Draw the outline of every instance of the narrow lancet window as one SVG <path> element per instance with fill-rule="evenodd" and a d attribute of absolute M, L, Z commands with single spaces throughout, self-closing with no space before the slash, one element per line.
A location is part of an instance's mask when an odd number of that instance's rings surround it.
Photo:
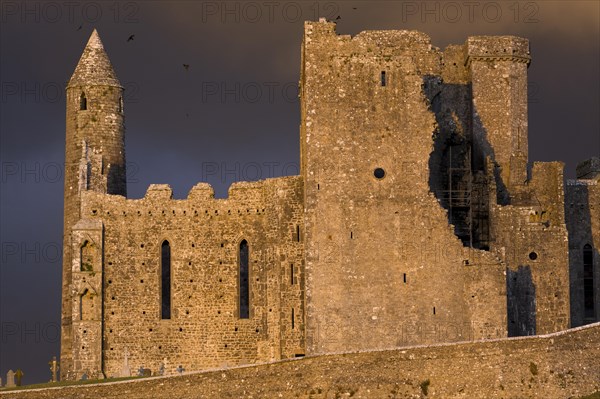
<path fill-rule="evenodd" d="M 82 92 L 80 96 L 80 110 L 87 110 L 87 100 L 86 96 L 84 92 Z"/>
<path fill-rule="evenodd" d="M 593 258 L 593 253 L 591 245 L 585 244 L 583 251 L 583 256 L 584 300 L 584 310 L 586 319 L 594 319 L 595 315 L 594 302 L 594 281 Z"/>
<path fill-rule="evenodd" d="M 161 319 L 171 319 L 171 251 L 169 242 L 165 240 L 162 244 L 161 249 Z"/>
<path fill-rule="evenodd" d="M 386 86 L 387 84 L 386 76 L 386 72 L 384 71 L 382 71 L 381 74 L 381 86 Z"/>
<path fill-rule="evenodd" d="M 92 244 L 88 241 L 85 241 L 83 245 L 80 249 L 80 271 L 85 272 L 93 272 L 94 260 L 94 252 Z"/>
<path fill-rule="evenodd" d="M 239 253 L 239 317 L 242 319 L 248 319 L 249 317 L 250 300 L 249 293 L 249 249 L 247 241 L 243 240 L 240 244 Z"/>
<path fill-rule="evenodd" d="M 294 329 L 295 329 L 295 312 L 293 307 L 291 310 L 291 328 Z"/>

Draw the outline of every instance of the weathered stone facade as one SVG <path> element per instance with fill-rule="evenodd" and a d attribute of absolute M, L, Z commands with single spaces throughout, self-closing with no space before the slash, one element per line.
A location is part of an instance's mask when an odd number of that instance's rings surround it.
<path fill-rule="evenodd" d="M 574 233 L 581 225 L 565 226 L 562 163 L 537 163 L 527 170 L 527 66 L 530 61 L 528 40 L 515 37 L 469 37 L 464 45 L 451 45 L 444 52 L 432 46 L 427 35 L 412 31 L 367 31 L 353 37 L 336 35 L 334 23 L 323 21 L 305 23 L 301 72 L 300 175 L 232 185 L 227 199 L 216 199 L 208 183 L 197 184 L 185 200 L 174 200 L 168 185 L 152 185 L 141 200 L 126 199 L 122 89 L 95 31 L 67 88 L 67 120 L 63 286 L 62 379 L 116 377 L 144 367 L 156 374 L 263 362 L 314 354 L 549 333 L 568 329 L 570 311 L 582 314 L 579 259 L 568 250 L 587 239 L 595 249 L 595 283 L 598 279 L 599 228 L 591 220 L 598 215 L 600 192 L 573 194 L 574 210 L 590 211 L 573 217 L 588 217 L 589 233 Z M 569 260 L 571 264 L 571 300 L 569 296 Z M 598 283 L 593 286 L 598 307 Z"/>
<path fill-rule="evenodd" d="M 82 193 L 89 190 L 106 194 L 126 196 L 123 97 L 123 91 L 97 33 L 93 32 L 67 88 L 64 217 L 62 311 L 61 334 L 61 378 L 73 378 L 69 370 L 85 370 L 89 376 L 101 376 L 103 316 L 103 264 L 104 254 L 102 250 L 103 230 L 101 221 L 81 221 Z M 91 265 L 93 271 L 86 271 L 81 256 L 84 252 L 84 248 L 93 254 Z M 90 312 L 83 318 L 79 318 L 81 298 L 88 302 Z"/>
<path fill-rule="evenodd" d="M 180 376 L 158 377 L 107 383 L 4 392 L 0 391 L 0 399 L 145 399 L 151 397 L 163 399 L 283 398 L 306 399 L 403 399 L 410 398 L 451 399 L 477 398 L 494 399 L 591 399 L 599 396 L 586 396 L 600 391 L 600 324 L 591 325 L 548 335 L 463 343 L 443 344 L 375 351 L 323 355 L 248 367 L 231 368 L 191 373 Z"/>
<path fill-rule="evenodd" d="M 577 168 L 577 180 L 567 180 L 565 207 L 569 237 L 569 255 L 571 298 L 571 320 L 574 327 L 598 321 L 600 314 L 600 216 L 600 158 L 592 158 L 579 164 Z"/>

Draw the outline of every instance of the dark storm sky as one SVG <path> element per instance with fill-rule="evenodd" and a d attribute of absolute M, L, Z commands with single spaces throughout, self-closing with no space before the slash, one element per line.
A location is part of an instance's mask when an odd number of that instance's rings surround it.
<path fill-rule="evenodd" d="M 2 251 L 0 277 L 0 376 L 5 380 L 7 369 L 24 369 L 26 384 L 49 379 L 47 362 L 59 352 L 60 295 L 65 117 L 64 88 L 94 27 L 98 30 L 121 83 L 125 86 L 126 140 L 129 198 L 141 198 L 150 183 L 169 183 L 177 198 L 184 198 L 196 181 L 209 181 L 222 198 L 231 182 L 298 173 L 299 155 L 299 103 L 296 99 L 303 21 L 341 16 L 337 29 L 340 35 L 375 29 L 417 29 L 430 35 L 434 45 L 443 48 L 451 43 L 463 43 L 468 35 L 518 35 L 530 39 L 533 60 L 529 69 L 529 158 L 534 161 L 564 160 L 567 177 L 573 178 L 576 162 L 600 154 L 599 98 L 600 88 L 600 8 L 597 1 L 501 1 L 449 2 L 427 1 L 262 1 L 256 2 L 128 1 L 1 1 L 0 6 L 0 158 L 1 162 L 0 227 Z"/>

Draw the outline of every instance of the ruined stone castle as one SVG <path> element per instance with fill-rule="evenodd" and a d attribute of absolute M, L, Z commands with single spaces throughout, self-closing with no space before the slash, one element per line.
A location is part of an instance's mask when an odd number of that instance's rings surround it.
<path fill-rule="evenodd" d="M 424 33 L 413 31 L 366 31 L 353 36 L 336 34 L 335 23 L 324 21 L 305 23 L 300 76 L 300 175 L 232 184 L 226 199 L 215 199 L 211 185 L 199 182 L 184 200 L 174 200 L 169 185 L 151 185 L 143 199 L 127 199 L 125 160 L 123 90 L 96 31 L 91 36 L 66 90 L 66 154 L 62 307 L 61 367 L 62 379 L 101 378 L 133 374 L 141 367 L 157 374 L 264 362 L 307 355 L 551 333 L 597 320 L 600 303 L 600 159 L 592 158 L 577 167 L 578 179 L 564 183 L 562 162 L 528 162 L 527 69 L 531 59 L 528 40 L 511 36 L 474 36 L 441 52 Z"/>

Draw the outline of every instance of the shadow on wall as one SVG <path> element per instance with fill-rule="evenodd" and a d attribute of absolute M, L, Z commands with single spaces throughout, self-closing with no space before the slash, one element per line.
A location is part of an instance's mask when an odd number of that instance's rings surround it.
<path fill-rule="evenodd" d="M 588 243 L 589 253 L 588 259 L 586 262 L 586 256 L 584 252 L 584 279 L 583 285 L 584 289 L 584 320 L 583 325 L 597 322 L 599 318 L 598 309 L 600 302 L 600 296 L 597 284 L 600 284 L 599 280 L 594 277 L 598 275 L 596 267 L 600 258 L 600 253 L 598 249 L 593 247 L 593 242 L 591 239 L 589 245 Z M 588 249 L 584 247 L 584 251 Z"/>
<path fill-rule="evenodd" d="M 119 165 L 113 165 L 109 165 L 107 180 L 108 178 L 107 190 L 107 194 L 122 195 L 126 197 L 127 196 L 126 183 L 126 167 Z"/>
<path fill-rule="evenodd" d="M 517 270 L 507 269 L 507 277 L 506 281 L 507 287 L 507 304 L 508 326 L 508 337 L 536 335 L 536 289 L 532 279 L 532 275 L 530 266 L 519 266 Z"/>
<path fill-rule="evenodd" d="M 429 103 L 429 110 L 434 113 L 437 125 L 433 135 L 433 149 L 429 159 L 429 181 L 430 189 L 444 208 L 448 211 L 448 222 L 454 226 L 454 234 L 462 240 L 463 245 L 478 249 L 489 250 L 489 187 L 485 160 L 489 158 L 493 165 L 494 178 L 496 185 L 496 203 L 500 205 L 510 205 L 510 197 L 506 186 L 501 177 L 500 169 L 495 160 L 495 153 L 488 139 L 486 129 L 472 106 L 472 88 L 470 84 L 445 84 L 439 76 L 428 75 L 423 78 L 422 90 Z M 530 266 L 520 266 L 516 271 L 508 269 L 506 278 L 508 331 L 509 336 L 521 336 L 536 335 L 536 290 L 532 277 Z"/>
<path fill-rule="evenodd" d="M 500 176 L 500 168 L 496 165 L 494 151 L 487 138 L 487 133 L 481 122 L 472 109 L 472 84 L 445 84 L 439 76 L 428 75 L 423 78 L 422 90 L 429 103 L 429 109 L 435 116 L 437 127 L 433 134 L 433 149 L 429 159 L 429 186 L 443 208 L 448 211 L 448 222 L 454 226 L 454 233 L 466 246 L 485 250 L 489 250 L 489 189 L 485 161 L 487 157 L 494 163 L 494 174 L 497 190 L 497 202 L 503 205 L 509 202 L 506 187 Z"/>
<path fill-rule="evenodd" d="M 595 322 L 598 318 L 598 313 L 596 295 L 598 281 L 594 281 L 594 276 L 597 272 L 594 267 L 594 259 L 600 259 L 600 252 L 594 246 L 589 198 L 589 191 L 587 185 L 567 186 L 568 193 L 565 203 L 565 209 L 566 223 L 570 248 L 569 259 L 571 327 L 576 327 Z M 573 209 L 569 209 L 571 203 L 573 203 Z"/>

